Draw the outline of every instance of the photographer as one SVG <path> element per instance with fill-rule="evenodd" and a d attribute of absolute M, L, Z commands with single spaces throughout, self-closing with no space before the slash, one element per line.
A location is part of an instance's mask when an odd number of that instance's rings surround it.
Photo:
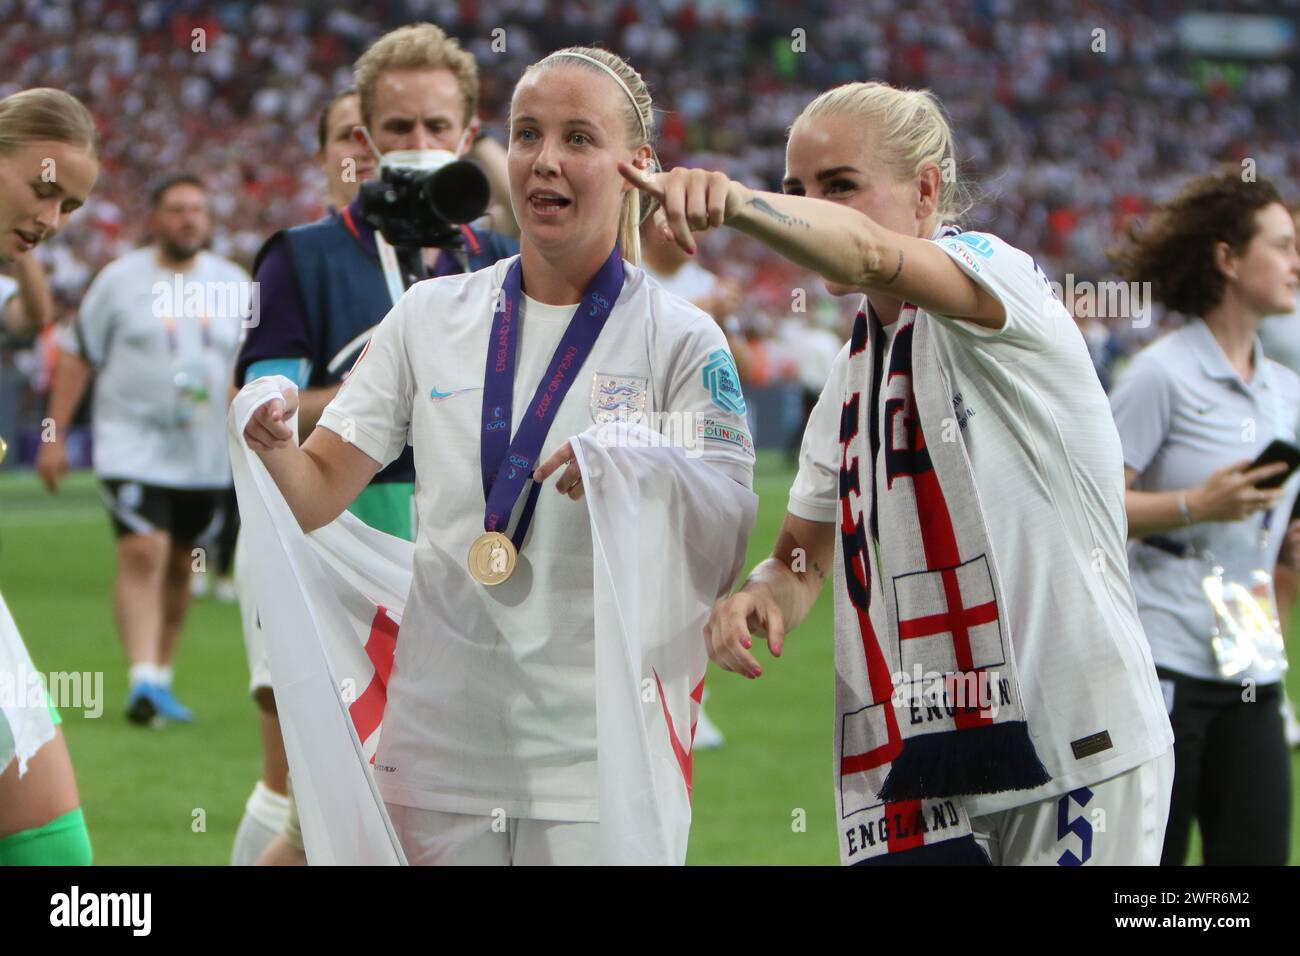
<path fill-rule="evenodd" d="M 379 323 L 405 288 L 421 278 L 475 271 L 518 251 L 517 241 L 466 227 L 449 229 L 436 255 L 408 249 L 395 254 L 364 215 L 360 196 L 314 223 L 275 234 L 258 254 L 255 276 L 260 285 L 261 320 L 250 330 L 235 372 L 238 385 L 267 374 L 284 374 L 302 387 L 298 429 L 306 437 L 367 340 L 367 333 Z M 378 40 L 354 65 L 364 134 L 377 150 L 381 175 L 394 168 L 430 168 L 446 157 L 438 153 L 464 154 L 477 129 L 478 72 L 474 58 L 433 24 L 419 24 L 396 29 Z M 409 449 L 379 474 L 350 510 L 373 527 L 412 540 L 413 468 Z"/>

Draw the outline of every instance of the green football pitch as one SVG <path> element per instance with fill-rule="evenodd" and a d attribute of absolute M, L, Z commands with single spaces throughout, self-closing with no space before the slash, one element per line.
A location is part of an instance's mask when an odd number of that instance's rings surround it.
<path fill-rule="evenodd" d="M 98 864 L 225 864 L 235 831 L 261 764 L 256 712 L 246 693 L 247 671 L 236 607 L 207 600 L 195 601 L 176 668 L 176 693 L 196 712 L 196 723 L 150 730 L 128 724 L 121 712 L 127 690 L 125 668 L 111 615 L 112 535 L 89 474 L 73 475 L 58 496 L 46 495 L 30 471 L 0 475 L 0 586 L 39 670 L 103 672 L 103 714 L 95 719 L 65 708 L 63 718 Z M 714 668 L 710 673 L 708 711 L 728 739 L 724 748 L 695 755 L 694 814 L 689 861 L 694 864 L 835 864 L 837 859 L 832 790 L 833 649 L 829 590 L 806 622 L 791 637 L 779 662 L 760 651 L 765 676 L 752 682 Z M 783 515 L 792 472 L 782 456 L 762 454 L 755 482 L 762 504 L 748 554 L 750 567 L 769 550 Z M 1292 863 L 1300 859 L 1300 808 L 1293 816 Z M 1294 668 L 1290 680 L 1293 692 L 1300 688 Z"/>

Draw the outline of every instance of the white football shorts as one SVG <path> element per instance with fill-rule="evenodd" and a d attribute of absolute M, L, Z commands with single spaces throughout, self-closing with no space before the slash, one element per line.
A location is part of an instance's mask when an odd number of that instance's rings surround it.
<path fill-rule="evenodd" d="M 1159 865 L 1169 810 L 1174 768 L 1173 748 L 1163 755 L 1099 783 L 1077 789 L 1048 800 L 970 819 L 975 838 L 989 855 L 994 865 L 1102 866 L 1113 865 Z"/>

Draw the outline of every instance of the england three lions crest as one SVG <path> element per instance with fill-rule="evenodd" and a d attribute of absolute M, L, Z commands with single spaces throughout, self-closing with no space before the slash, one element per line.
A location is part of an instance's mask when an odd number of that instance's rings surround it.
<path fill-rule="evenodd" d="M 618 421 L 641 422 L 644 418 L 647 396 L 647 379 L 642 377 L 614 375 L 598 372 L 593 377 L 590 407 L 592 420 L 597 424 L 605 424 Z"/>

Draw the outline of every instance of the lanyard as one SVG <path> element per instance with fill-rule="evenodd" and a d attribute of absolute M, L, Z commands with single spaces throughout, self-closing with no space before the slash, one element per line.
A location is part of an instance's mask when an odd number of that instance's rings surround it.
<path fill-rule="evenodd" d="M 391 303 L 395 305 L 405 291 L 405 287 L 401 271 L 394 248 L 386 242 L 379 232 L 375 230 L 374 235 L 375 245 L 384 275 L 385 283 L 390 296 Z M 358 242 L 362 241 L 360 230 L 355 223 L 348 206 L 344 206 L 338 212 L 348 230 Z"/>
<path fill-rule="evenodd" d="M 396 304 L 403 294 L 405 289 L 402 272 L 394 249 L 377 230 L 374 237 L 384 275 L 385 281 L 392 303 Z"/>
<path fill-rule="evenodd" d="M 514 436 L 510 438 L 521 285 L 520 259 L 516 259 L 508 270 L 494 311 L 485 372 L 482 409 L 480 460 L 485 501 L 484 531 L 503 531 L 525 483 L 530 479 L 539 453 L 566 394 L 591 351 L 622 289 L 624 273 L 620 247 L 617 243 L 591 283 L 562 336 Z M 511 540 L 519 549 L 532 516 L 540 486 L 534 483 Z"/>
<path fill-rule="evenodd" d="M 174 360 L 180 353 L 180 338 L 179 327 L 176 317 L 169 315 L 163 317 L 163 323 L 169 354 Z M 211 328 L 211 321 L 206 312 L 198 317 L 201 349 L 205 351 L 213 347 Z"/>

